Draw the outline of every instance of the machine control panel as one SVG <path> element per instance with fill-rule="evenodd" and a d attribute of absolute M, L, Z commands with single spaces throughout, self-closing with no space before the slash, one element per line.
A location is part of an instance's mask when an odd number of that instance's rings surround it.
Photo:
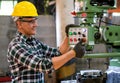
<path fill-rule="evenodd" d="M 88 38 L 87 39 L 88 35 L 88 28 L 83 27 L 85 28 L 77 27 L 72 27 L 70 28 L 69 29 L 69 34 L 68 32 L 69 36 L 69 43 L 70 45 L 74 45 L 80 41 L 82 40 L 84 44 L 85 43 L 88 41 L 86 41 Z"/>

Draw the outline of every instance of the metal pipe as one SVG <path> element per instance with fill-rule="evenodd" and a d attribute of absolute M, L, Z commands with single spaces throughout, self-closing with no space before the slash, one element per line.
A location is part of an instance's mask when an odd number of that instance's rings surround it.
<path fill-rule="evenodd" d="M 82 57 L 85 58 L 101 58 L 114 57 L 120 57 L 120 53 L 116 52 L 112 53 L 98 53 L 90 54 L 86 54 Z"/>

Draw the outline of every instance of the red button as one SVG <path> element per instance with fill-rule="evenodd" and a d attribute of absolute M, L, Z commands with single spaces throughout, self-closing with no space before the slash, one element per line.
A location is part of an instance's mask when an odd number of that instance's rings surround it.
<path fill-rule="evenodd" d="M 70 38 L 70 42 L 74 41 L 72 40 L 74 39 Z"/>
<path fill-rule="evenodd" d="M 87 17 L 87 13 L 82 13 L 81 16 L 82 17 L 84 18 Z"/>
<path fill-rule="evenodd" d="M 74 38 L 74 42 L 77 42 L 77 40 L 78 39 Z"/>

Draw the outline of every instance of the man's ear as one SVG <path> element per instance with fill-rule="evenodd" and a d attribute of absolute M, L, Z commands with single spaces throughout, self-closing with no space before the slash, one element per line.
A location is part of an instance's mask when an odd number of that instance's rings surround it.
<path fill-rule="evenodd" d="M 21 28 L 22 23 L 20 21 L 16 21 L 16 25 L 18 29 L 22 29 Z"/>

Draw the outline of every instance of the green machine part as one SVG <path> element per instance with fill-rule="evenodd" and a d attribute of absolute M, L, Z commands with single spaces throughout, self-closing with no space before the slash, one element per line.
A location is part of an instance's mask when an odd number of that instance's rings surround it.
<path fill-rule="evenodd" d="M 111 9 L 115 9 L 115 7 L 109 6 L 94 6 L 90 4 L 90 1 L 92 0 L 78 0 L 80 3 L 81 1 L 85 4 L 83 4 L 83 8 L 79 10 L 81 11 L 77 12 L 77 17 L 82 18 L 82 14 L 85 13 L 86 13 L 87 16 L 86 17 L 87 23 L 94 23 L 94 20 L 93 20 L 96 14 L 97 17 L 101 17 L 105 11 L 106 14 L 106 10 Z"/>
<path fill-rule="evenodd" d="M 86 46 L 86 50 L 91 51 L 89 50 L 93 50 L 95 44 L 94 39 L 94 27 L 90 26 L 88 26 L 88 37 Z"/>
<path fill-rule="evenodd" d="M 120 26 L 107 26 L 103 28 L 103 34 L 104 42 L 105 40 L 106 44 L 110 44 L 114 46 L 120 46 L 120 31 L 119 33 L 120 29 Z"/>
<path fill-rule="evenodd" d="M 120 56 L 116 57 L 115 57 L 111 59 L 109 64 L 111 65 L 109 66 L 115 66 L 120 67 Z"/>

